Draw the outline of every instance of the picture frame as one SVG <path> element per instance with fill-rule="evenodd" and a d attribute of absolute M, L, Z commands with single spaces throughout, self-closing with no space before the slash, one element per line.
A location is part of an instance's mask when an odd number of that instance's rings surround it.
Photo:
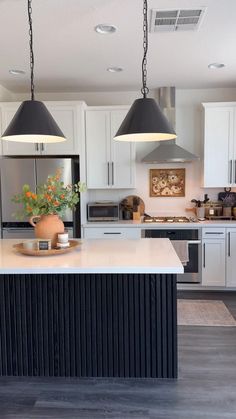
<path fill-rule="evenodd" d="M 179 169 L 150 169 L 150 179 L 149 183 L 150 191 L 150 197 L 185 197 L 185 168 L 181 168 Z"/>

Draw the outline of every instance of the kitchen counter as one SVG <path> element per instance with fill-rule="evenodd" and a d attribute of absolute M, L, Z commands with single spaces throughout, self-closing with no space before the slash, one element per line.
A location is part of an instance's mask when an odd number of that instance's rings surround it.
<path fill-rule="evenodd" d="M 19 253 L 13 248 L 13 244 L 19 243 L 19 240 L 12 240 L 0 240 L 0 274 L 31 273 L 183 273 L 183 267 L 168 239 L 125 240 L 121 245 L 119 240 L 113 240 L 108 242 L 107 240 L 80 240 L 80 245 L 75 250 L 65 254 L 44 257 L 30 256 L 26 256 Z"/>
<path fill-rule="evenodd" d="M 0 339 L 1 345 L 0 376 L 45 376 L 108 377 L 172 378 L 177 378 L 177 314 L 176 275 L 183 272 L 182 265 L 168 239 L 140 239 L 121 242 L 120 240 L 82 240 L 80 246 L 70 253 L 48 257 L 25 256 L 16 252 L 12 246 L 20 240 L 0 240 Z"/>
<path fill-rule="evenodd" d="M 96 228 L 112 227 L 121 228 L 125 227 L 134 228 L 172 228 L 170 227 L 177 228 L 187 228 L 216 227 L 236 227 L 236 220 L 209 220 L 192 222 L 180 223 L 145 223 L 141 221 L 129 220 L 118 220 L 120 221 L 108 222 L 88 222 L 83 224 L 82 227 L 87 228 Z"/>

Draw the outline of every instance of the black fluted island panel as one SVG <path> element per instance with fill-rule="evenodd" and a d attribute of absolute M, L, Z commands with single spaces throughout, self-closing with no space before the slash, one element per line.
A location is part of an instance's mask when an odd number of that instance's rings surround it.
<path fill-rule="evenodd" d="M 13 274 L 0 276 L 0 376 L 65 376 L 88 377 L 148 377 L 177 378 L 176 274 L 28 274 L 22 275 Z"/>

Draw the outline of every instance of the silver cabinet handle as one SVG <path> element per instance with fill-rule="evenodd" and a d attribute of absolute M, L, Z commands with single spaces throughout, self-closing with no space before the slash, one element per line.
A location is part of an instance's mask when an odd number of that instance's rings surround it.
<path fill-rule="evenodd" d="M 41 151 L 45 151 L 45 148 L 44 143 L 41 143 Z"/>
<path fill-rule="evenodd" d="M 109 162 L 107 162 L 107 173 L 108 185 L 110 185 L 110 173 L 109 166 Z"/>
<path fill-rule="evenodd" d="M 231 159 L 229 162 L 229 182 L 231 185 L 232 181 L 232 165 L 233 161 Z"/>
<path fill-rule="evenodd" d="M 205 246 L 205 242 L 203 245 L 203 266 L 205 269 L 206 265 L 206 261 Z"/>
<path fill-rule="evenodd" d="M 102 234 L 107 235 L 119 235 L 122 233 L 120 232 L 105 232 Z"/>
<path fill-rule="evenodd" d="M 38 151 L 39 151 L 39 143 L 36 143 L 35 146 L 35 150 Z"/>
<path fill-rule="evenodd" d="M 114 185 L 114 162 L 110 163 L 112 164 L 112 185 Z"/>
<path fill-rule="evenodd" d="M 228 232 L 228 257 L 232 256 L 231 255 L 231 251 L 230 246 L 231 246 L 230 239 L 230 232 Z"/>
<path fill-rule="evenodd" d="M 225 234 L 223 232 L 205 232 L 205 235 L 218 235 Z"/>

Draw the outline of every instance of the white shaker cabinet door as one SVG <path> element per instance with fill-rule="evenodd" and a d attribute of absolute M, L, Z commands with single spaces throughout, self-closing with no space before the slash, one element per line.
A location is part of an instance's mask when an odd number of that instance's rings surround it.
<path fill-rule="evenodd" d="M 84 128 L 83 113 L 83 105 L 78 103 L 73 104 L 69 104 L 58 102 L 48 103 L 50 102 L 44 102 L 47 108 L 66 137 L 66 141 L 58 143 L 50 143 L 46 144 L 42 143 L 30 143 L 6 141 L 2 140 L 2 155 L 29 155 L 36 156 L 41 154 L 46 155 L 72 155 L 81 154 L 81 146 Z M 1 107 L 2 119 L 2 134 L 9 124 L 21 103 L 11 103 L 7 104 L 3 103 Z"/>
<path fill-rule="evenodd" d="M 6 156 L 34 155 L 40 155 L 40 145 L 33 143 L 29 143 L 10 141 L 1 140 L 2 146 L 2 154 Z M 21 103 L 12 102 L 12 103 L 1 105 L 2 120 L 2 135 L 13 118 Z"/>
<path fill-rule="evenodd" d="M 207 286 L 225 286 L 225 239 L 221 239 L 215 238 L 217 239 L 207 239 L 203 240 L 202 253 L 202 285 Z"/>
<path fill-rule="evenodd" d="M 135 178 L 135 145 L 131 143 L 116 142 L 113 138 L 126 115 L 128 108 L 122 109 L 115 109 L 108 108 L 104 109 L 91 109 L 86 111 L 86 150 L 87 172 L 87 185 L 88 189 L 105 189 L 134 188 Z"/>
<path fill-rule="evenodd" d="M 82 135 L 83 108 L 79 105 L 54 104 L 44 103 L 66 138 L 66 141 L 57 143 L 43 144 L 40 145 L 42 154 L 49 155 L 72 155 L 81 154 L 80 145 L 80 139 Z"/>
<path fill-rule="evenodd" d="M 226 260 L 226 286 L 229 287 L 236 287 L 236 228 L 231 228 L 226 230 Z"/>
<path fill-rule="evenodd" d="M 87 174 L 87 188 L 93 189 L 100 188 L 107 188 L 111 185 L 112 179 L 110 167 L 110 118 L 109 111 L 91 111 L 86 111 L 86 140 Z"/>
<path fill-rule="evenodd" d="M 135 188 L 135 144 L 130 142 L 123 142 L 114 140 L 113 138 L 119 128 L 127 113 L 127 110 L 118 110 L 114 111 L 111 111 L 111 139 L 112 143 L 111 147 L 112 181 L 112 186 L 118 188 Z"/>
<path fill-rule="evenodd" d="M 224 187 L 231 186 L 234 182 L 234 170 L 235 166 L 233 158 L 234 133 L 233 132 L 234 108 L 230 107 L 210 106 L 205 108 L 204 137 L 204 187 Z"/>

